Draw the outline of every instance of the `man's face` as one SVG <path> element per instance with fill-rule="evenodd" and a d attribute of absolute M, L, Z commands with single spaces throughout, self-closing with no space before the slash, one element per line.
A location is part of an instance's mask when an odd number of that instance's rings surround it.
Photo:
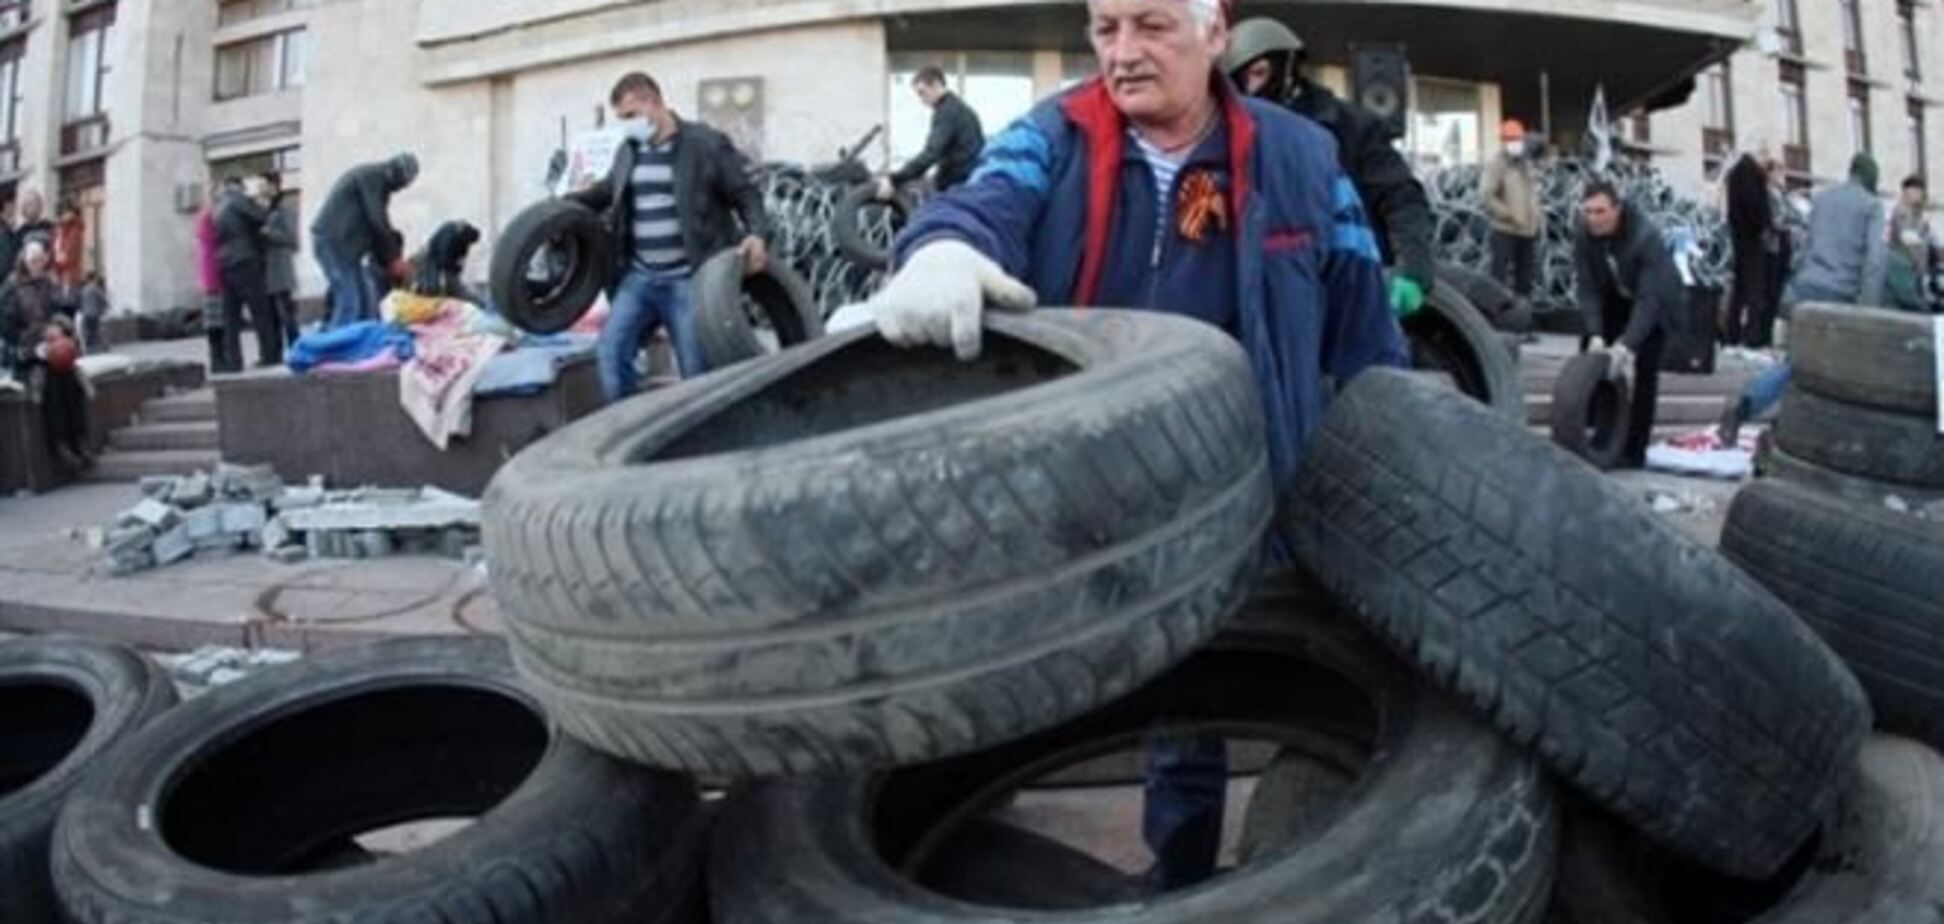
<path fill-rule="evenodd" d="M 41 275 L 47 272 L 50 262 L 50 257 L 46 248 L 37 242 L 23 252 L 23 262 L 29 273 L 33 275 Z"/>
<path fill-rule="evenodd" d="M 636 92 L 624 95 L 615 106 L 615 113 L 618 118 L 625 121 L 645 117 L 651 121 L 657 121 L 664 104 L 655 94 L 644 92 Z"/>
<path fill-rule="evenodd" d="M 914 82 L 914 91 L 917 97 L 926 105 L 932 107 L 936 106 L 945 93 L 945 87 L 941 84 L 935 84 L 922 81 Z"/>
<path fill-rule="evenodd" d="M 1590 234 L 1601 238 L 1610 237 L 1617 233 L 1620 220 L 1620 211 L 1616 203 L 1610 198 L 1602 193 L 1590 197 L 1582 201 L 1580 208 L 1582 218 Z"/>
<path fill-rule="evenodd" d="M 1269 90 L 1269 86 L 1275 75 L 1275 64 L 1268 58 L 1259 58 L 1246 66 L 1241 80 L 1242 88 L 1247 95 L 1257 97 L 1264 96 Z"/>
<path fill-rule="evenodd" d="M 1208 95 L 1210 74 L 1229 41 L 1225 26 L 1202 27 L 1190 5 L 1201 0 L 1091 0 L 1089 33 L 1105 82 L 1116 108 L 1134 122 L 1157 122 L 1179 117 Z"/>
<path fill-rule="evenodd" d="M 1927 191 L 1921 187 L 1905 187 L 1902 191 L 1902 200 L 1907 209 L 1920 209 L 1924 207 L 1927 199 Z"/>

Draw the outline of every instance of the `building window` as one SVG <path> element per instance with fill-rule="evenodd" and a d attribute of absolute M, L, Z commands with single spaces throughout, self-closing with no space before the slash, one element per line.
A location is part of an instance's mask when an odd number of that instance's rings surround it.
<path fill-rule="evenodd" d="M 19 29 L 27 23 L 31 9 L 30 4 L 27 0 L 0 0 L 0 33 Z"/>
<path fill-rule="evenodd" d="M 1847 103 L 1849 127 L 1853 153 L 1870 153 L 1872 149 L 1872 140 L 1870 110 L 1870 91 L 1867 84 L 1853 81 L 1849 84 Z"/>
<path fill-rule="evenodd" d="M 115 56 L 115 5 L 108 4 L 71 16 L 67 52 L 66 90 L 61 149 L 63 155 L 79 153 L 105 146 L 108 139 L 108 124 L 105 93 Z"/>
<path fill-rule="evenodd" d="M 1413 80 L 1413 104 L 1411 129 L 1405 140 L 1405 149 L 1413 164 L 1424 170 L 1429 170 L 1482 162 L 1486 131 L 1482 111 L 1482 95 L 1479 84 L 1419 77 Z"/>
<path fill-rule="evenodd" d="M 1929 156 L 1926 129 L 1926 116 L 1923 102 L 1916 99 L 1907 100 L 1907 129 L 1909 133 L 1914 167 L 1913 172 L 1920 176 L 1928 176 Z"/>
<path fill-rule="evenodd" d="M 270 93 L 303 87 L 307 56 L 307 31 L 299 28 L 221 46 L 217 49 L 214 97 L 219 101 Z"/>
<path fill-rule="evenodd" d="M 1915 5 L 1911 0 L 1900 0 L 1898 6 L 1899 28 L 1904 61 L 1904 74 L 1911 83 L 1921 83 L 1923 78 L 1919 52 L 1920 46 Z"/>
<path fill-rule="evenodd" d="M 1851 74 L 1864 74 L 1866 70 L 1861 9 L 1861 0 L 1839 0 L 1846 66 Z"/>
<path fill-rule="evenodd" d="M 912 93 L 911 80 L 925 66 L 937 66 L 945 72 L 948 89 L 959 96 L 976 112 L 988 136 L 992 136 L 1031 109 L 1035 95 L 1031 54 L 1023 52 L 901 52 L 891 55 L 889 141 L 893 166 L 901 165 L 921 151 L 928 136 L 932 112 Z"/>
<path fill-rule="evenodd" d="M 211 180 L 218 183 L 231 178 L 240 178 L 272 172 L 278 173 L 286 187 L 295 185 L 295 181 L 301 174 L 301 147 L 293 146 L 212 161 L 209 165 Z"/>
<path fill-rule="evenodd" d="M 1784 61 L 1779 68 L 1779 81 L 1785 127 L 1784 138 L 1784 157 L 1787 170 L 1797 174 L 1807 174 L 1810 167 L 1806 81 L 1805 69 L 1799 64 Z"/>
<path fill-rule="evenodd" d="M 1782 38 L 1787 49 L 1792 54 L 1800 56 L 1803 50 L 1802 36 L 1796 0 L 1775 0 L 1776 33 Z"/>
<path fill-rule="evenodd" d="M 1724 157 L 1733 149 L 1735 141 L 1735 124 L 1733 102 L 1732 75 L 1729 63 L 1723 62 L 1703 72 L 1702 77 L 1706 103 L 1703 128 L 1703 150 L 1705 159 L 1716 160 Z"/>
<path fill-rule="evenodd" d="M 0 47 L 0 175 L 16 173 L 21 170 L 19 133 L 24 96 L 21 85 L 21 68 L 25 53 L 25 39 L 19 39 Z"/>
<path fill-rule="evenodd" d="M 228 26 L 289 12 L 312 8 L 316 0 L 223 0 L 218 12 L 218 26 Z"/>

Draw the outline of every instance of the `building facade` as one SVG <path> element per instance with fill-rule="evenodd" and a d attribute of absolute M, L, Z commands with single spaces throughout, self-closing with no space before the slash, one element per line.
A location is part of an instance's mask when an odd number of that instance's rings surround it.
<path fill-rule="evenodd" d="M 409 149 L 423 164 L 419 183 L 394 199 L 393 219 L 416 245 L 442 221 L 462 218 L 490 232 L 471 269 L 482 276 L 492 232 L 547 192 L 550 164 L 572 138 L 603 125 L 608 87 L 628 69 L 654 73 L 678 111 L 724 128 L 755 158 L 823 164 L 882 124 L 864 159 L 876 168 L 904 159 L 922 145 L 928 115 L 907 87 L 917 68 L 938 64 L 993 132 L 1042 97 L 1091 74 L 1082 3 L 993 0 L 0 0 L 0 199 L 30 187 L 80 203 L 89 224 L 89 261 L 107 275 L 118 309 L 154 311 L 196 304 L 190 227 L 212 181 L 226 175 L 276 169 L 303 198 L 306 224 L 330 181 L 349 167 Z M 1642 146 L 1699 190 L 1710 162 L 1761 137 L 1795 137 L 1780 116 L 1787 75 L 1800 73 L 1800 149 L 1791 153 L 1805 181 L 1840 174 L 1850 95 L 1862 86 L 1869 143 L 1892 173 L 1912 168 L 1917 134 L 1900 126 L 1914 112 L 1932 164 L 1943 150 L 1932 109 L 1944 90 L 1943 62 L 1906 76 L 1899 41 L 1925 52 L 1944 47 L 1936 0 L 1916 0 L 1907 36 L 1899 0 L 1801 0 L 1785 30 L 1776 0 L 1448 0 L 1413 5 L 1383 0 L 1245 0 L 1244 15 L 1277 15 L 1303 32 L 1326 82 L 1348 92 L 1357 81 L 1344 65 L 1360 46 L 1401 46 L 1410 64 L 1407 147 L 1425 168 L 1476 161 L 1495 151 L 1498 121 L 1513 115 L 1572 143 L 1599 89 L 1616 111 L 1663 109 L 1631 124 Z M 1721 82 L 1695 75 L 1719 60 L 1729 75 L 1725 123 L 1706 105 Z M 1853 5 L 1862 62 L 1847 60 L 1839 4 Z M 322 281 L 307 258 L 300 263 L 301 294 L 317 296 Z"/>

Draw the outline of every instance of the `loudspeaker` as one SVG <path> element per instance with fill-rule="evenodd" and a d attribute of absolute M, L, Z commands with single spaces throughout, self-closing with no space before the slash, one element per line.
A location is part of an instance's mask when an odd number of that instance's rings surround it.
<path fill-rule="evenodd" d="M 1351 45 L 1351 89 L 1354 102 L 1375 116 L 1397 136 L 1405 135 L 1410 101 L 1410 71 L 1405 46 L 1396 44 Z"/>

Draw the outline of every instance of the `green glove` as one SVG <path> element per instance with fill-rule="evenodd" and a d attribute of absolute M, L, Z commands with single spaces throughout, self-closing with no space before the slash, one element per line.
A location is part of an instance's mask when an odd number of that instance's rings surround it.
<path fill-rule="evenodd" d="M 1425 291 L 1417 281 L 1403 275 L 1395 275 L 1390 278 L 1389 287 L 1389 298 L 1394 315 L 1401 320 L 1415 315 L 1422 308 L 1425 301 Z"/>

